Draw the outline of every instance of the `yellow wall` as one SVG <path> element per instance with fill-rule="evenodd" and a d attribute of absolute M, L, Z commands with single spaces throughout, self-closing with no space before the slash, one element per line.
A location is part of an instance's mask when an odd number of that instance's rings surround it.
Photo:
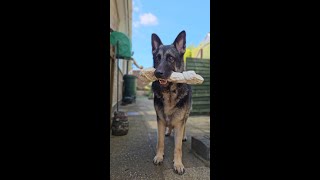
<path fill-rule="evenodd" d="M 192 50 L 190 48 L 186 48 L 186 51 L 184 55 L 184 62 L 186 62 L 186 58 L 191 57 L 192 57 Z"/>
<path fill-rule="evenodd" d="M 184 62 L 186 62 L 186 58 L 188 57 L 195 58 L 201 58 L 200 50 L 203 49 L 203 54 L 202 58 L 205 59 L 210 59 L 210 43 L 206 43 L 208 44 L 202 45 L 202 44 L 197 47 L 191 48 L 186 48 L 186 52 L 184 56 Z"/>

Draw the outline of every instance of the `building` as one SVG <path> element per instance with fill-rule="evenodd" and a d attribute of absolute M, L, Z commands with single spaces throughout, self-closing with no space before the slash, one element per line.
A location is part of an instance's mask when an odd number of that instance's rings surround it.
<path fill-rule="evenodd" d="M 130 71 L 132 68 L 132 61 L 124 60 L 119 59 L 119 68 L 117 65 L 117 60 L 115 57 L 115 47 L 110 44 L 110 88 L 111 86 L 110 93 L 110 111 L 112 112 L 110 115 L 110 122 L 112 121 L 111 118 L 114 110 L 116 110 L 116 104 L 122 101 L 122 97 L 123 87 L 123 75 Z M 132 0 L 110 0 L 110 35 L 112 31 L 117 31 L 125 34 L 131 41 L 132 39 Z M 117 89 L 118 91 L 119 96 L 117 100 Z M 117 79 L 117 75 L 119 69 L 118 82 Z M 119 90 L 117 88 L 117 83 L 118 83 Z"/>
<path fill-rule="evenodd" d="M 186 48 L 186 52 L 184 56 L 184 60 L 185 62 L 187 57 L 193 58 L 204 59 L 210 59 L 210 31 L 205 37 L 201 43 L 196 47 L 188 47 Z"/>

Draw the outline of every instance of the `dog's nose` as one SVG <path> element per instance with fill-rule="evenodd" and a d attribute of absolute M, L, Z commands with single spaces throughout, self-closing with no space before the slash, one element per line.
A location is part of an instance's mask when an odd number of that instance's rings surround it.
<path fill-rule="evenodd" d="M 161 78 L 163 76 L 163 72 L 159 70 L 157 70 L 155 71 L 155 75 L 157 78 Z"/>

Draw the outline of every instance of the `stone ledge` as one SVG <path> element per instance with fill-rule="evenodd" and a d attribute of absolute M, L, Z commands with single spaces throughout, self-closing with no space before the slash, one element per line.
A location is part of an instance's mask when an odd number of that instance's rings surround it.
<path fill-rule="evenodd" d="M 209 161 L 210 159 L 210 137 L 206 136 L 192 136 L 191 139 L 191 150 L 204 159 Z"/>

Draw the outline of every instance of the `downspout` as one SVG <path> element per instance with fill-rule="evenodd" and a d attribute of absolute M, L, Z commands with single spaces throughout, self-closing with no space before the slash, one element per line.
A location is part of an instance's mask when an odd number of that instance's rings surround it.
<path fill-rule="evenodd" d="M 129 18 L 127 20 L 128 25 L 127 28 L 128 35 L 130 38 L 129 37 L 131 43 L 131 37 L 129 35 L 130 31 L 129 33 L 130 30 L 129 29 L 130 24 L 129 19 L 130 19 L 129 16 L 129 6 L 128 8 L 129 4 L 129 0 L 127 0 L 127 16 L 125 17 Z M 126 74 L 128 74 L 129 64 L 129 60 L 127 60 Z"/>
<path fill-rule="evenodd" d="M 118 24 L 117 22 L 117 28 L 116 26 L 117 29 L 115 30 L 119 30 L 120 21 L 119 10 L 117 2 L 117 0 L 114 0 L 116 8 L 117 16 L 117 20 Z"/>
<path fill-rule="evenodd" d="M 110 130 L 112 126 L 112 115 L 113 97 L 114 80 L 114 63 L 115 65 L 114 61 L 115 57 L 114 54 L 115 56 L 115 50 L 113 46 L 111 44 L 109 45 L 113 47 L 110 48 L 111 51 L 113 51 L 113 53 L 111 57 L 110 55 L 111 61 L 110 60 L 111 66 L 111 73 L 110 71 L 111 75 L 110 86 L 111 87 L 110 90 L 110 116 L 109 114 L 110 122 Z M 110 33 L 114 31 L 112 30 L 114 29 L 110 28 Z"/>

